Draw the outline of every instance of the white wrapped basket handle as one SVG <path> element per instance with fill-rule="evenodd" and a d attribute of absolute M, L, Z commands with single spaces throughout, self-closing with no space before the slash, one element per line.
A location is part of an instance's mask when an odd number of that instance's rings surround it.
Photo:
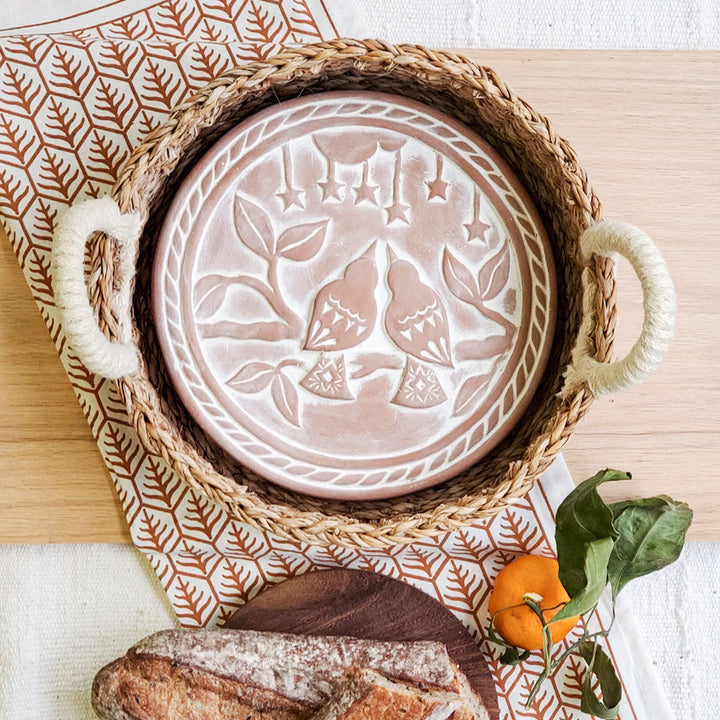
<path fill-rule="evenodd" d="M 54 234 L 52 254 L 52 272 L 55 301 L 68 342 L 88 369 L 99 375 L 114 379 L 133 374 L 138 370 L 138 351 L 132 340 L 131 293 L 138 243 L 142 225 L 139 215 L 121 213 L 115 201 L 109 197 L 84 201 L 66 210 L 60 217 Z M 118 319 L 119 342 L 110 341 L 99 328 L 89 300 L 84 270 L 84 254 L 87 241 L 95 232 L 104 232 L 117 241 L 119 256 L 119 286 L 112 300 L 113 309 Z"/>
<path fill-rule="evenodd" d="M 584 262 L 588 262 L 593 255 L 613 257 L 617 253 L 628 260 L 640 280 L 643 293 L 644 317 L 639 337 L 627 355 L 621 359 L 610 363 L 600 362 L 592 356 L 591 337 L 595 321 L 594 310 L 596 305 L 597 285 L 589 280 L 589 271 L 584 272 L 583 320 L 572 356 L 571 364 L 566 372 L 563 394 L 567 395 L 585 382 L 595 396 L 618 391 L 640 383 L 657 368 L 668 348 L 673 336 L 677 302 L 674 287 L 666 264 L 660 252 L 650 237 L 634 225 L 617 221 L 604 221 L 587 228 L 580 240 L 580 248 Z"/>
<path fill-rule="evenodd" d="M 137 214 L 122 214 L 113 198 L 105 198 L 85 201 L 68 209 L 59 219 L 54 238 L 52 259 L 54 292 L 62 323 L 70 344 L 86 366 L 97 374 L 114 379 L 135 373 L 138 368 L 138 350 L 132 341 L 131 292 L 138 241 L 143 223 Z M 597 286 L 589 280 L 586 272 L 583 302 L 583 320 L 570 365 L 566 372 L 563 394 L 568 394 L 585 382 L 596 395 L 618 391 L 639 383 L 657 368 L 672 339 L 676 309 L 676 295 L 666 264 L 651 238 L 639 229 L 627 223 L 603 221 L 587 229 L 579 241 L 583 260 L 587 263 L 592 255 L 612 256 L 617 252 L 629 261 L 639 278 L 644 293 L 644 319 L 639 338 L 625 358 L 611 363 L 601 363 L 592 356 L 591 336 L 595 320 L 594 314 Z M 83 259 L 86 242 L 96 232 L 104 232 L 118 242 L 120 284 L 113 299 L 113 307 L 119 323 L 119 342 L 112 342 L 100 331 L 88 298 Z"/>

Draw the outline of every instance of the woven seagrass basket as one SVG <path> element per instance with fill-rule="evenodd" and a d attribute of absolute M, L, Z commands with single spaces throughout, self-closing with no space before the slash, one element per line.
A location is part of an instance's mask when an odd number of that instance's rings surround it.
<path fill-rule="evenodd" d="M 242 66 L 222 75 L 177 107 L 165 123 L 140 143 L 123 168 L 112 193 L 122 213 L 139 213 L 141 228 L 132 305 L 132 328 L 123 328 L 116 296 L 124 271 L 116 243 L 106 235 L 97 235 L 91 250 L 90 300 L 100 329 L 112 343 L 130 342 L 139 359 L 137 370 L 117 379 L 130 418 L 147 450 L 162 457 L 185 482 L 223 505 L 232 516 L 262 529 L 310 544 L 340 544 L 362 547 L 382 547 L 437 535 L 490 516 L 527 493 L 564 445 L 597 394 L 637 379 L 637 367 L 625 368 L 625 376 L 608 383 L 591 379 L 593 369 L 609 361 L 615 325 L 615 283 L 612 260 L 607 255 L 581 248 L 581 236 L 602 219 L 600 204 L 570 144 L 557 136 L 547 120 L 514 94 L 494 72 L 459 56 L 408 45 L 392 46 L 374 41 L 339 40 L 288 50 L 267 60 Z M 188 170 L 218 138 L 249 115 L 273 103 L 307 93 L 340 89 L 374 90 L 408 96 L 452 116 L 489 141 L 518 174 L 541 213 L 553 250 L 558 279 L 558 315 L 550 359 L 534 399 L 513 432 L 486 457 L 448 482 L 403 497 L 363 503 L 342 503 L 293 493 L 271 483 L 235 462 L 206 436 L 185 409 L 172 386 L 158 346 L 150 305 L 152 264 L 158 233 L 175 191 Z M 628 364 L 655 365 L 662 353 L 646 353 Z M 673 315 L 667 302 L 660 315 Z"/>

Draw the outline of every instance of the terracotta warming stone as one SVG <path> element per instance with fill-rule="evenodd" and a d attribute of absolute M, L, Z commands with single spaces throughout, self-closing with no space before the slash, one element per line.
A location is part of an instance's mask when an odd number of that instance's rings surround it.
<path fill-rule="evenodd" d="M 332 499 L 372 499 L 396 496 L 449 479 L 488 452 L 509 432 L 531 400 L 547 360 L 554 328 L 556 288 L 551 250 L 538 213 L 513 172 L 487 142 L 457 122 L 420 103 L 386 94 L 328 92 L 285 102 L 258 113 L 227 134 L 204 156 L 179 189 L 162 229 L 154 266 L 153 307 L 161 348 L 179 395 L 202 428 L 239 461 L 286 488 Z"/>

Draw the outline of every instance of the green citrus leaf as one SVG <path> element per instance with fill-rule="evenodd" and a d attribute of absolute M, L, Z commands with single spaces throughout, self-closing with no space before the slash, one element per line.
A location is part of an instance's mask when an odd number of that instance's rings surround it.
<path fill-rule="evenodd" d="M 507 646 L 504 653 L 500 659 L 501 664 L 509 666 L 515 666 L 519 664 L 529 657 L 530 652 L 526 650 L 520 651 L 516 648 L 511 646 Z"/>
<path fill-rule="evenodd" d="M 503 648 L 504 652 L 500 659 L 500 663 L 509 666 L 514 666 L 524 661 L 531 653 L 527 650 L 521 650 L 509 644 L 495 632 L 493 618 L 488 628 L 488 634 L 489 640 Z"/>
<path fill-rule="evenodd" d="M 622 696 L 622 687 L 613 663 L 596 642 L 586 641 L 580 645 L 579 652 L 589 667 L 583 681 L 581 703 L 581 711 L 605 720 L 610 720 L 618 715 L 619 707 Z M 593 674 L 599 680 L 603 700 L 599 699 L 592 687 L 592 678 Z"/>
<path fill-rule="evenodd" d="M 575 488 L 563 501 L 557 511 L 555 536 L 558 558 L 560 580 L 572 599 L 578 598 L 577 602 L 572 601 L 555 617 L 559 619 L 579 614 L 592 608 L 599 598 L 607 582 L 607 565 L 614 541 L 619 536 L 613 524 L 613 512 L 597 493 L 597 487 L 604 482 L 629 479 L 631 474 L 610 469 L 601 471 Z"/>
<path fill-rule="evenodd" d="M 584 585 L 580 590 L 571 595 L 571 600 L 552 618 L 552 622 L 584 614 L 595 607 L 599 600 L 608 581 L 608 563 L 613 549 L 614 541 L 611 536 L 593 541 L 584 545 L 584 558 L 583 567 Z"/>
<path fill-rule="evenodd" d="M 693 512 L 686 504 L 677 502 L 666 496 L 662 495 L 656 497 L 620 502 L 609 506 L 614 515 L 614 525 L 619 534 L 608 564 L 608 575 L 615 598 L 629 581 L 663 568 L 677 560 L 684 544 L 687 531 L 692 521 Z"/>

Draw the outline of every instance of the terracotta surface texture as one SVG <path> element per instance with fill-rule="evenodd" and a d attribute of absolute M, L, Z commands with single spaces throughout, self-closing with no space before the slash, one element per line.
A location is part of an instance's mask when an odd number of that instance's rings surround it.
<path fill-rule="evenodd" d="M 422 104 L 389 94 L 328 92 L 283 103 L 259 113 L 230 132 L 210 150 L 180 187 L 163 227 L 155 260 L 153 307 L 162 349 L 178 392 L 202 428 L 238 460 L 282 486 L 324 497 L 367 500 L 400 495 L 450 478 L 488 452 L 510 430 L 531 399 L 547 359 L 554 325 L 555 281 L 551 252 L 539 216 L 517 178 L 486 142 L 460 124 Z"/>

